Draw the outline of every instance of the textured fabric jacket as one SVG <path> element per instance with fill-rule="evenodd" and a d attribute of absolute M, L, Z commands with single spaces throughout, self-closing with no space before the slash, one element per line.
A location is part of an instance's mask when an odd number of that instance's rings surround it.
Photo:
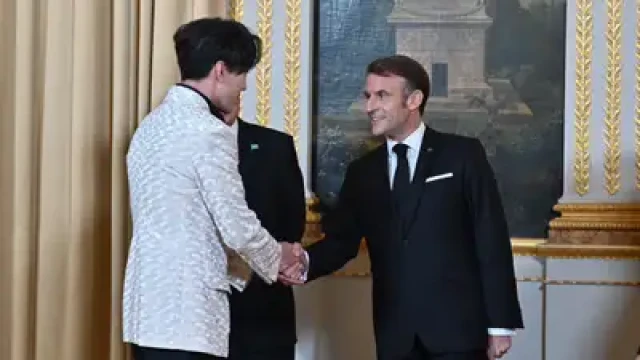
<path fill-rule="evenodd" d="M 225 357 L 228 351 L 229 317 L 228 295 L 232 286 L 243 289 L 251 269 L 269 284 L 277 279 L 281 251 L 280 246 L 261 226 L 254 213 L 247 206 L 238 167 L 237 141 L 231 130 L 219 119 L 212 115 L 204 98 L 192 90 L 181 86 L 173 86 L 163 102 L 142 121 L 131 142 L 127 156 L 127 163 L 133 226 L 133 236 L 126 268 L 123 299 L 123 329 L 124 341 L 142 346 L 200 352 Z"/>

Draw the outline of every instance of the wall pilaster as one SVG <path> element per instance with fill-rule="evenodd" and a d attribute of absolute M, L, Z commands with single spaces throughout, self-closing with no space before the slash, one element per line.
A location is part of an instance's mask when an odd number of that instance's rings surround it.
<path fill-rule="evenodd" d="M 300 0 L 229 0 L 227 4 L 227 12 L 230 17 L 242 22 L 263 40 L 263 58 L 254 71 L 250 72 L 247 83 L 247 88 L 242 97 L 240 116 L 247 121 L 280 130 L 293 136 L 297 149 L 298 157 L 303 174 L 308 197 L 310 197 L 312 128 L 312 72 L 313 22 L 313 2 Z"/>
<path fill-rule="evenodd" d="M 562 215 L 550 223 L 550 243 L 577 244 L 640 245 L 640 140 L 640 5 L 636 1 L 626 0 L 595 1 L 591 0 L 567 1 L 565 117 L 564 192 L 555 209 Z"/>

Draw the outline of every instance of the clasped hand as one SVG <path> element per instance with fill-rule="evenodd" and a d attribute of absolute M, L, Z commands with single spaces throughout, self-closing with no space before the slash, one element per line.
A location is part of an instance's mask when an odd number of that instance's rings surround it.
<path fill-rule="evenodd" d="M 279 270 L 279 274 L 278 278 L 281 283 L 288 285 L 300 285 L 304 283 L 304 274 L 306 273 L 308 265 L 304 250 L 299 243 L 289 243 L 281 242 L 282 254 Z"/>

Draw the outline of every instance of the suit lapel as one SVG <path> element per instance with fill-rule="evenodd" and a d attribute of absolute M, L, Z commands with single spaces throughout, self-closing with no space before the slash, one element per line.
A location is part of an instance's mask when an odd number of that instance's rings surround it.
<path fill-rule="evenodd" d="M 426 178 L 430 172 L 434 159 L 438 152 L 437 133 L 428 127 L 425 131 L 418 158 L 415 171 L 410 190 L 411 194 L 408 196 L 406 212 L 407 216 L 403 234 L 407 237 L 414 223 L 417 215 L 417 211 L 421 203 L 424 192 L 424 183 Z"/>
<path fill-rule="evenodd" d="M 374 171 L 376 172 L 371 179 L 375 181 L 374 188 L 379 189 L 379 193 L 381 196 L 382 205 L 386 208 L 391 208 L 391 183 L 389 177 L 389 168 L 387 147 L 383 143 L 376 151 Z"/>
<path fill-rule="evenodd" d="M 391 199 L 391 191 L 389 175 L 387 146 L 383 144 L 384 145 L 378 147 L 375 151 L 368 181 L 372 189 L 372 193 L 378 195 L 374 198 L 378 204 L 374 207 L 380 210 L 379 216 L 376 217 L 381 221 L 392 218 L 394 212 Z"/>
<path fill-rule="evenodd" d="M 372 193 L 376 194 L 376 204 L 373 206 L 376 210 L 375 221 L 388 224 L 384 227 L 391 237 L 393 242 L 399 242 L 402 235 L 402 224 L 398 215 L 400 212 L 395 207 L 392 200 L 391 184 L 391 180 L 389 176 L 389 154 L 385 142 L 375 150 L 376 152 L 373 158 L 372 169 L 368 180 L 372 189 Z"/>

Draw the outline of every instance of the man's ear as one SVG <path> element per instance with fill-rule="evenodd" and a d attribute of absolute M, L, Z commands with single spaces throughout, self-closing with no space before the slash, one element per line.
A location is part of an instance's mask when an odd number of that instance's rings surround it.
<path fill-rule="evenodd" d="M 407 108 L 411 110 L 418 110 L 424 98 L 424 95 L 422 91 L 418 89 L 417 89 L 412 92 L 411 92 L 407 98 L 406 103 Z"/>
<path fill-rule="evenodd" d="M 214 64 L 214 65 L 211 70 L 211 75 L 213 75 L 215 79 L 219 80 L 221 78 L 225 75 L 228 70 L 227 70 L 226 66 L 223 61 L 219 61 Z"/>

